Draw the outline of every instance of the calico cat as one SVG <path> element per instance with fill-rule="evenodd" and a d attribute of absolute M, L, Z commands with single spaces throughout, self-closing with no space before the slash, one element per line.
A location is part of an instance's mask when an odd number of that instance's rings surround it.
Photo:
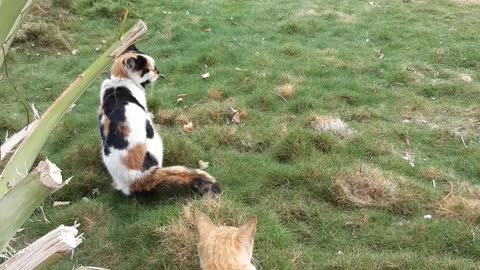
<path fill-rule="evenodd" d="M 216 195 L 220 193 L 220 189 L 214 177 L 202 170 L 187 168 L 182 166 L 162 167 L 163 153 L 162 139 L 153 127 L 152 122 L 147 106 L 144 86 L 157 80 L 159 74 L 153 58 L 142 53 L 133 46 L 128 48 L 125 52 L 114 60 L 110 77 L 104 80 L 101 86 L 99 115 L 98 115 L 102 149 L 102 158 L 105 165 L 113 179 L 113 187 L 127 195 L 133 192 L 149 191 L 160 185 L 179 185 L 191 187 L 203 193 L 211 193 Z"/>
<path fill-rule="evenodd" d="M 206 270 L 256 270 L 256 267 L 251 263 L 254 243 L 254 239 L 257 221 L 255 217 L 250 218 L 247 223 L 239 228 L 214 225 L 208 217 L 202 213 L 196 211 L 195 218 L 195 226 L 198 242 L 198 253 L 199 253 L 201 269 Z"/>

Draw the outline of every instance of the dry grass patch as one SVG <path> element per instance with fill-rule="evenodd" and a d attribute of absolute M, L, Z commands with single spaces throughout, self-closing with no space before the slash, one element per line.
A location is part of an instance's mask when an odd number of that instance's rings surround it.
<path fill-rule="evenodd" d="M 217 101 L 225 99 L 224 98 L 224 93 L 221 91 L 216 89 L 212 89 L 208 91 L 208 98 L 211 100 Z"/>
<path fill-rule="evenodd" d="M 396 179 L 391 175 L 386 174 L 375 168 L 368 166 L 361 166 L 360 169 L 350 172 L 340 174 L 335 181 L 334 188 L 336 193 L 336 197 L 339 203 L 346 206 L 365 207 L 380 207 L 384 208 L 389 207 L 399 201 L 400 189 Z"/>
<path fill-rule="evenodd" d="M 423 211 L 432 205 L 434 199 L 432 193 L 416 184 L 400 177 L 367 165 L 361 165 L 359 169 L 351 171 L 340 173 L 335 180 L 333 187 L 335 197 L 337 202 L 343 206 L 352 207 L 362 207 L 385 208 L 397 213 L 404 215 L 409 215 Z"/>
<path fill-rule="evenodd" d="M 177 124 L 187 124 L 188 122 L 188 117 L 185 116 L 180 110 L 176 109 L 177 110 L 165 111 L 167 110 L 162 110 L 157 113 L 154 117 L 154 121 L 155 123 L 165 127 L 172 127 L 176 125 Z"/>
<path fill-rule="evenodd" d="M 59 1 L 60 5 L 54 5 L 52 1 L 44 0 L 34 2 L 31 12 L 27 14 L 25 21 L 17 33 L 15 40 L 17 42 L 31 42 L 35 44 L 35 46 L 39 46 L 51 49 L 64 50 L 70 50 L 71 48 L 70 43 L 65 34 L 61 29 L 62 25 L 71 20 L 72 15 L 70 13 L 69 9 L 73 9 L 73 4 L 64 4 L 72 1 Z"/>
<path fill-rule="evenodd" d="M 200 200 L 192 200 L 184 206 L 179 217 L 171 220 L 167 225 L 159 227 L 154 230 L 154 234 L 159 238 L 162 245 L 162 249 L 166 250 L 171 257 L 175 265 L 180 269 L 199 269 L 199 262 L 197 258 L 197 243 L 194 231 L 194 217 L 195 211 L 201 211 L 211 218 L 214 223 L 218 225 L 233 226 L 239 226 L 242 222 L 246 220 L 247 216 L 237 210 L 238 208 L 228 201 L 217 200 L 212 198 L 205 197 Z"/>
<path fill-rule="evenodd" d="M 282 98 L 287 100 L 291 99 L 294 95 L 297 89 L 297 87 L 295 83 L 286 83 L 277 87 L 277 92 Z"/>
<path fill-rule="evenodd" d="M 442 217 L 452 219 L 456 219 L 466 221 L 472 223 L 478 223 L 480 220 L 480 200 L 476 199 L 471 199 L 460 196 L 451 195 L 439 202 L 436 210 L 436 214 Z"/>
<path fill-rule="evenodd" d="M 339 118 L 330 116 L 311 116 L 307 121 L 307 126 L 312 129 L 316 131 L 321 133 L 330 132 L 336 135 L 345 136 L 351 134 L 352 132 L 350 128 L 348 128 L 347 124 Z"/>
<path fill-rule="evenodd" d="M 461 220 L 471 223 L 476 223 L 480 222 L 480 186 L 473 185 L 463 182 L 456 184 L 455 189 L 452 182 L 450 182 L 450 190 L 448 194 L 437 203 L 435 213 L 440 216 L 445 218 Z"/>

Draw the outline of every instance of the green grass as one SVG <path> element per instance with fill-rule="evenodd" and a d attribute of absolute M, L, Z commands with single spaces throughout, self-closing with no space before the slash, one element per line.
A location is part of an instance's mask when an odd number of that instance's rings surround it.
<path fill-rule="evenodd" d="M 222 197 L 226 210 L 209 212 L 216 218 L 239 224 L 249 215 L 257 215 L 259 220 L 254 253 L 264 269 L 478 269 L 480 208 L 467 209 L 463 206 L 455 210 L 469 218 L 441 217 L 437 204 L 449 191 L 449 181 L 453 181 L 455 194 L 476 201 L 479 193 L 459 191 L 458 184 L 480 185 L 479 95 L 480 91 L 480 57 L 478 53 L 480 7 L 455 4 L 447 0 L 375 1 L 373 6 L 367 1 L 326 0 L 206 1 L 132 0 L 130 25 L 139 17 L 149 25 L 149 36 L 137 46 L 155 58 L 166 78 L 147 91 L 149 104 L 165 143 L 165 165 L 181 164 L 196 167 L 200 159 L 211 163 L 208 172 L 217 177 L 224 190 Z M 96 115 L 101 78 L 81 98 L 52 135 L 40 156 L 47 156 L 61 168 L 65 177 L 73 176 L 72 182 L 45 203 L 45 212 L 51 223 L 46 225 L 37 214 L 24 225 L 25 229 L 14 245 L 20 247 L 59 225 L 80 221 L 86 238 L 72 259 L 66 257 L 52 269 L 71 269 L 75 265 L 88 265 L 118 269 L 198 269 L 198 260 L 191 242 L 183 246 L 164 239 L 175 220 L 181 219 L 182 207 L 192 199 L 202 206 L 203 199 L 187 192 L 163 190 L 146 197 L 126 198 L 111 188 L 111 179 L 101 163 Z M 45 19 L 46 23 L 57 23 L 55 33 L 58 39 L 41 36 L 42 43 L 32 47 L 32 41 L 17 43 L 9 56 L 9 76 L 19 90 L 19 100 L 35 104 L 42 113 L 72 80 L 101 54 L 102 40 L 113 41 L 122 13 L 118 1 L 74 0 L 62 5 L 61 19 Z M 341 203 L 336 187 L 338 175 L 355 171 L 366 165 L 401 180 L 400 204 L 364 207 Z M 4 79 L 0 84 L 0 137 L 24 127 L 26 119 L 11 86 Z M 314 115 L 328 115 L 342 118 L 354 132 L 344 137 L 317 133 L 308 127 L 308 121 Z M 286 102 L 274 93 L 286 82 L 295 85 L 296 92 Z M 230 123 L 230 106 L 247 114 L 238 125 Z M 181 132 L 184 119 L 194 122 L 194 132 L 187 134 Z M 52 209 L 53 200 L 68 200 L 74 203 L 69 207 Z M 402 157 L 405 152 L 415 153 L 415 167 L 411 167 Z M 453 130 L 458 127 L 465 128 L 465 146 Z M 459 79 L 460 74 L 468 74 L 473 80 L 470 84 Z M 180 105 L 175 102 L 177 94 L 188 94 Z M 178 254 L 187 254 L 188 262 L 180 262 Z M 199 76 L 207 71 L 212 75 L 206 81 Z M 219 91 L 221 96 L 209 97 L 208 91 Z M 433 220 L 423 220 L 424 214 L 433 214 Z M 70 49 L 79 49 L 77 56 L 71 55 Z M 437 189 L 432 188 L 431 179 L 437 180 Z M 100 189 L 100 195 L 92 195 L 95 188 Z"/>

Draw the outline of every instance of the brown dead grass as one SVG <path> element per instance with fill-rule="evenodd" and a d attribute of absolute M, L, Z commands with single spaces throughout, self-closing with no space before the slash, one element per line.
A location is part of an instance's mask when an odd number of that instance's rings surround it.
<path fill-rule="evenodd" d="M 445 174 L 436 168 L 434 167 L 427 167 L 425 168 L 421 168 L 420 171 L 420 175 L 424 178 L 431 181 L 431 180 L 435 180 L 437 181 L 445 178 Z"/>
<path fill-rule="evenodd" d="M 241 222 L 246 220 L 247 216 L 241 213 L 229 202 L 206 197 L 199 200 L 192 200 L 184 206 L 179 217 L 171 220 L 167 225 L 155 228 L 154 233 L 158 238 L 162 246 L 161 248 L 166 250 L 172 259 L 178 269 L 199 269 L 199 263 L 197 257 L 197 252 L 196 248 L 197 242 L 194 230 L 194 219 L 195 211 L 201 211 L 211 218 L 213 222 L 217 225 L 234 226 L 238 227 Z"/>
<path fill-rule="evenodd" d="M 445 218 L 462 220 L 468 222 L 472 223 L 476 223 L 480 222 L 480 200 L 476 199 L 471 199 L 456 195 L 452 195 L 447 198 L 439 203 L 435 213 L 440 216 Z"/>
<path fill-rule="evenodd" d="M 221 91 L 216 89 L 212 89 L 208 91 L 208 97 L 210 100 L 219 101 L 224 99 L 224 93 Z"/>
<path fill-rule="evenodd" d="M 291 99 L 294 95 L 297 89 L 297 88 L 296 84 L 292 83 L 286 83 L 277 87 L 277 93 L 282 97 L 287 100 Z"/>
<path fill-rule="evenodd" d="M 435 213 L 440 216 L 445 218 L 461 220 L 471 223 L 476 223 L 480 222 L 480 186 L 473 185 L 464 182 L 456 183 L 455 186 L 450 182 L 450 192 L 438 202 L 436 206 Z"/>
<path fill-rule="evenodd" d="M 335 181 L 334 188 L 337 200 L 341 204 L 346 206 L 363 207 L 377 207 L 386 208 L 393 205 L 399 201 L 400 189 L 398 182 L 392 175 L 384 173 L 377 169 L 364 164 L 361 168 L 352 172 L 340 174 Z"/>
<path fill-rule="evenodd" d="M 17 33 L 15 40 L 17 42 L 30 42 L 36 45 L 34 47 L 39 47 L 56 50 L 70 50 L 71 48 L 70 42 L 62 28 L 66 23 L 72 19 L 69 9 L 73 8 L 73 5 L 67 4 L 53 5 L 51 0 L 40 0 L 33 3 L 32 9 L 27 15 L 25 21 Z M 66 3 L 70 1 L 65 1 Z"/>

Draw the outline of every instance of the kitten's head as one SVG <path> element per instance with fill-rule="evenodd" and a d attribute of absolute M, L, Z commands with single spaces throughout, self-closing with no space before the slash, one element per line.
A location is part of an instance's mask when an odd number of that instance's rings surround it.
<path fill-rule="evenodd" d="M 153 58 L 140 52 L 133 44 L 122 54 L 114 60 L 112 67 L 112 76 L 119 78 L 131 79 L 136 83 L 145 87 L 148 83 L 152 83 L 157 80 L 160 75 L 155 65 L 155 62 Z"/>
<path fill-rule="evenodd" d="M 256 270 L 255 266 L 251 263 L 257 219 L 254 217 L 250 218 L 247 223 L 239 228 L 214 225 L 207 216 L 199 212 L 195 213 L 195 226 L 198 242 L 198 251 L 200 259 L 201 269 L 206 270 L 233 269 L 238 270 Z"/>

